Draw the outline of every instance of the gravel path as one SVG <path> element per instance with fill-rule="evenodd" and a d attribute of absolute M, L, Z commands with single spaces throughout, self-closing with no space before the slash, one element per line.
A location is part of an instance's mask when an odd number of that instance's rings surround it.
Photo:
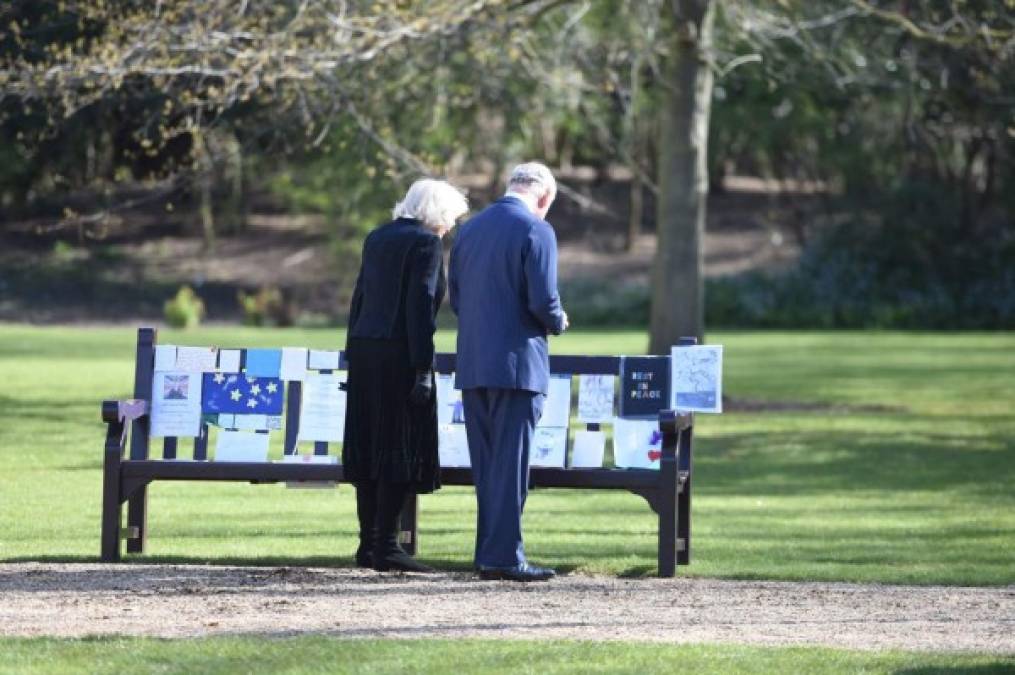
<path fill-rule="evenodd" d="M 481 581 L 472 574 L 404 575 L 345 569 L 196 566 L 23 563 L 0 565 L 0 636 L 121 634 L 184 637 L 223 634 L 289 635 L 314 632 L 346 637 L 463 637 L 607 639 L 664 642 L 723 642 L 774 645 L 822 645 L 863 649 L 968 650 L 1015 654 L 1015 587 L 991 588 L 922 587 L 827 583 L 749 582 L 702 579 L 624 579 L 570 575 L 540 585 Z"/>

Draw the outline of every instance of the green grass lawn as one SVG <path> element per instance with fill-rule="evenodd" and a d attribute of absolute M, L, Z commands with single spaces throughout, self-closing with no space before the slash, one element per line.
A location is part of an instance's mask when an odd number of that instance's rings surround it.
<path fill-rule="evenodd" d="M 787 673 L 890 673 L 920 675 L 959 673 L 998 674 L 1015 672 L 1015 657 L 966 654 L 932 654 L 893 651 L 864 652 L 818 648 L 774 648 L 708 645 L 667 645 L 570 641 L 402 640 L 342 640 L 320 636 L 266 640 L 262 637 L 207 638 L 188 640 L 185 646 L 174 640 L 115 638 L 75 640 L 38 639 L 0 640 L 0 673 L 141 673 L 447 673 L 452 662 L 457 672 L 512 673 L 718 673 L 728 674 L 745 673 L 783 675 Z"/>
<path fill-rule="evenodd" d="M 697 419 L 692 565 L 678 574 L 715 577 L 995 585 L 1015 582 L 1015 334 L 843 333 L 732 333 L 710 334 L 710 342 L 726 344 L 725 391 L 733 397 L 778 402 L 822 402 L 836 409 L 702 415 Z M 135 333 L 129 328 L 33 327 L 0 324 L 0 410 L 0 560 L 96 560 L 99 548 L 100 480 L 103 428 L 98 419 L 101 399 L 130 396 Z M 160 483 L 150 489 L 150 553 L 135 560 L 350 565 L 356 528 L 352 490 L 288 490 L 278 485 Z M 532 559 L 570 571 L 635 575 L 654 572 L 656 521 L 642 498 L 627 493 L 547 490 L 533 492 L 526 510 L 526 544 Z M 448 488 L 421 500 L 421 558 L 442 567 L 466 567 L 471 559 L 474 510 L 470 489 Z M 184 334 L 164 333 L 162 342 L 232 346 L 341 346 L 340 331 L 211 328 Z M 641 354 L 647 342 L 640 332 L 576 332 L 552 341 L 554 353 Z M 453 349 L 454 333 L 440 332 L 439 348 Z"/>

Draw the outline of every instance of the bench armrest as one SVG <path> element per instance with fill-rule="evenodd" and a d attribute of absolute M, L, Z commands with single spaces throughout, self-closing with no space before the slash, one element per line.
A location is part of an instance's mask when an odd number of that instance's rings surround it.
<path fill-rule="evenodd" d="M 680 434 L 693 427 L 693 413 L 681 412 L 673 410 L 661 410 L 659 414 L 659 425 L 663 440 L 661 449 L 662 457 L 672 459 L 677 457 Z"/>
<path fill-rule="evenodd" d="M 106 454 L 115 453 L 121 458 L 125 449 L 127 434 L 131 422 L 148 414 L 148 402 L 144 400 L 133 399 L 124 401 L 110 400 L 103 401 L 101 410 L 103 422 L 107 424 L 107 431 L 105 447 Z"/>
<path fill-rule="evenodd" d="M 102 421 L 106 423 L 121 422 L 130 422 L 145 416 L 149 413 L 148 407 L 148 401 L 141 399 L 130 399 L 126 400 L 106 400 L 102 402 Z"/>

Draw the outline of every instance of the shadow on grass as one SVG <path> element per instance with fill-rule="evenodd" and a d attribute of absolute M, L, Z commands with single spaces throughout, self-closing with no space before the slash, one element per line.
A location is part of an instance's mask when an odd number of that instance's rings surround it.
<path fill-rule="evenodd" d="M 697 440 L 695 450 L 695 492 L 702 495 L 815 495 L 852 490 L 893 492 L 915 490 L 962 490 L 970 494 L 995 495 L 1000 488 L 1008 496 L 1015 479 L 1015 462 L 1002 461 L 1015 455 L 1015 440 L 998 435 L 975 438 L 977 447 L 969 447 L 970 437 L 937 433 L 906 434 L 875 432 L 862 433 L 838 431 L 806 432 L 794 431 L 781 433 L 748 433 L 725 435 L 721 438 Z"/>

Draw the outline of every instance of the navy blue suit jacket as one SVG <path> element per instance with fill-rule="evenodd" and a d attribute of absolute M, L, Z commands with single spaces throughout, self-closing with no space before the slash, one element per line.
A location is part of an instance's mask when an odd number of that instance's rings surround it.
<path fill-rule="evenodd" d="M 521 389 L 547 394 L 549 381 L 548 334 L 560 334 L 564 328 L 564 315 L 557 287 L 557 244 L 553 227 L 536 216 L 517 198 L 504 196 L 461 226 L 451 252 L 449 282 L 451 308 L 458 317 L 456 384 L 458 389 L 489 388 Z"/>

